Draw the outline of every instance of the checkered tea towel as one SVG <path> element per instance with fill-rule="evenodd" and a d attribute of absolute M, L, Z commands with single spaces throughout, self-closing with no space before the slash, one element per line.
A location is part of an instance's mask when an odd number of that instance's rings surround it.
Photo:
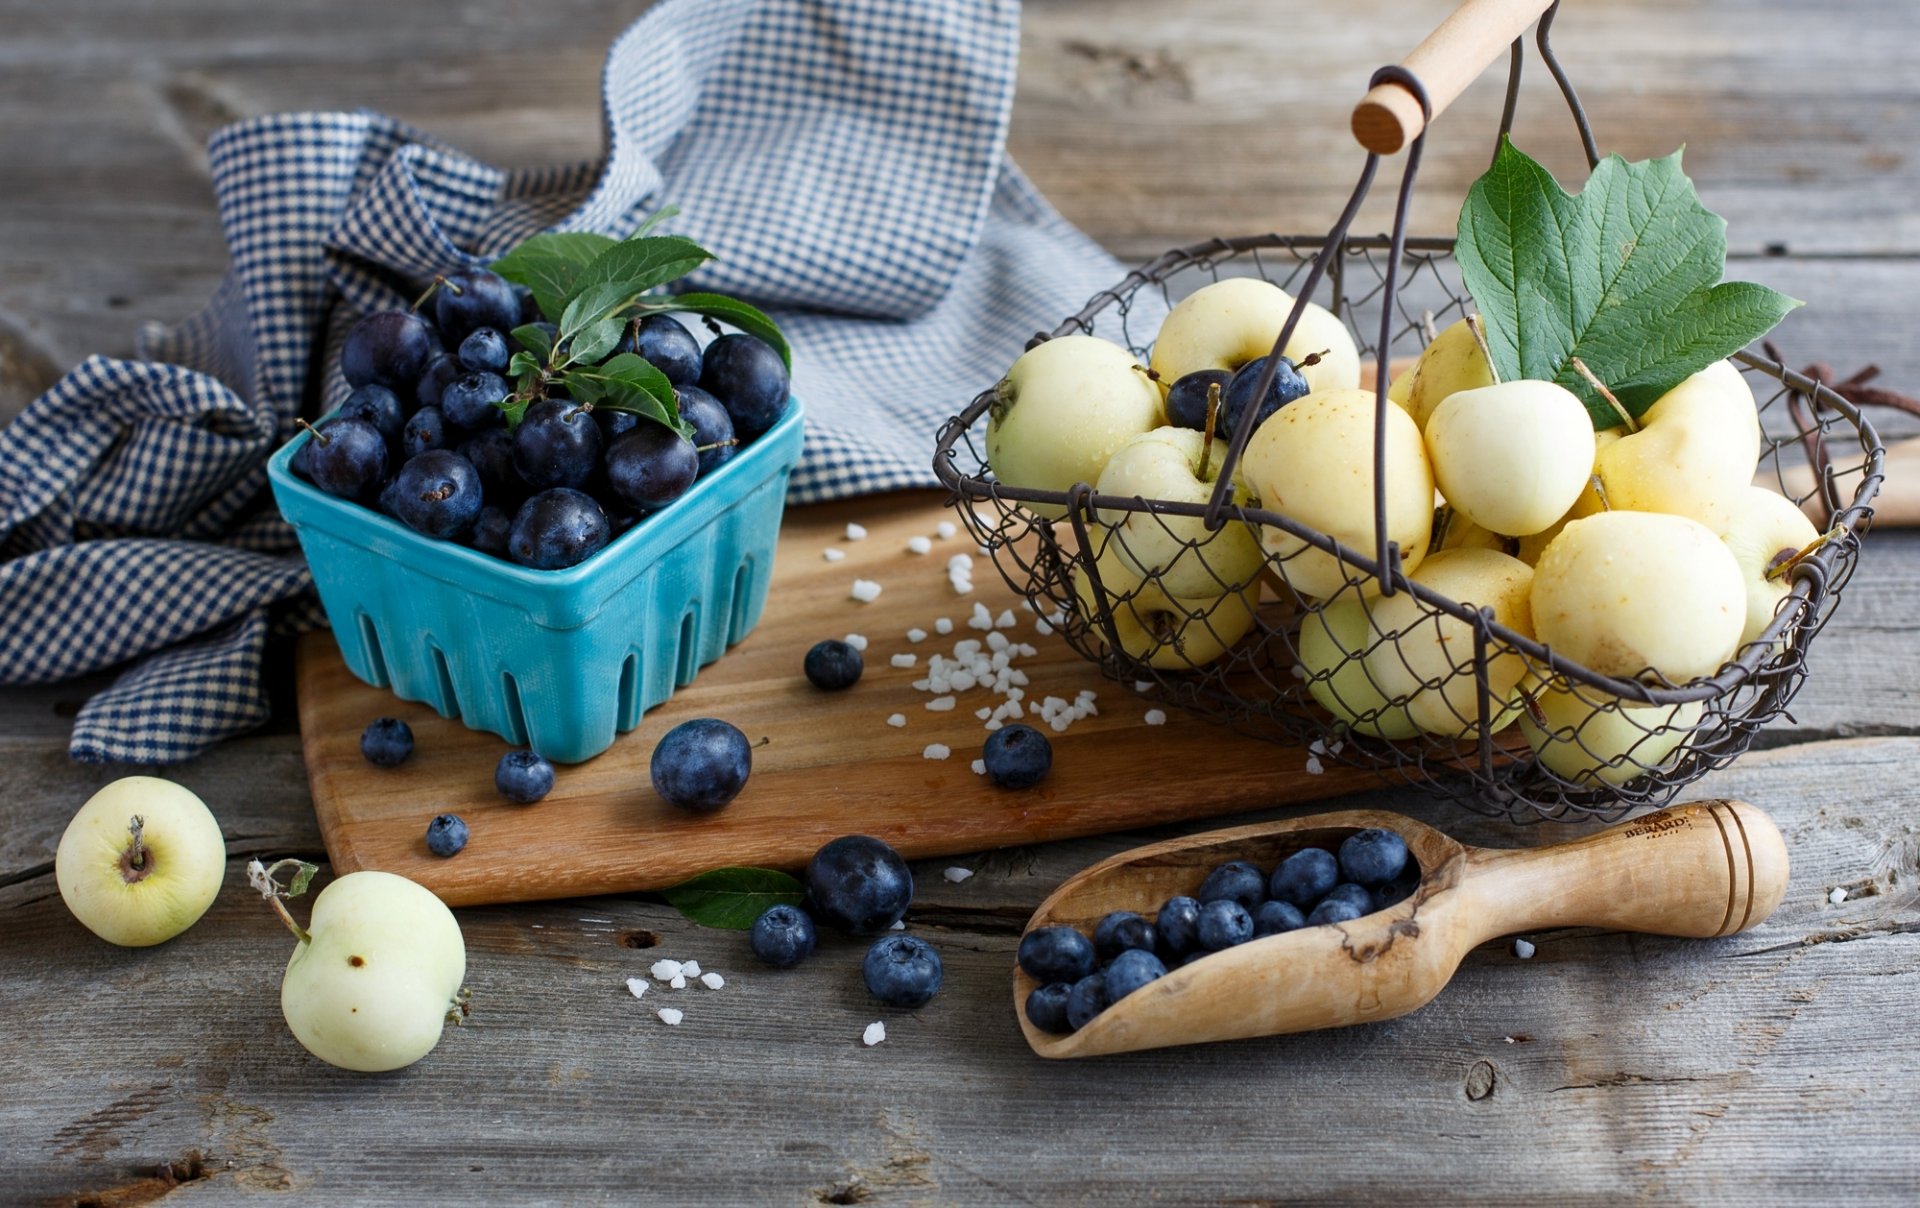
<path fill-rule="evenodd" d="M 175 329 L 143 332 L 137 359 L 87 358 L 0 433 L 0 685 L 44 683 L 123 664 L 129 668 L 79 712 L 69 749 L 76 760 L 171 763 L 266 720 L 261 651 L 270 632 L 322 623 L 304 563 L 267 490 L 264 463 L 301 416 L 338 401 L 347 388 L 328 349 L 360 311 L 404 304 L 431 275 L 484 261 L 544 227 L 625 234 L 667 202 L 684 211 L 667 228 L 694 238 L 718 256 L 688 284 L 752 299 L 777 318 L 794 346 L 794 389 L 809 405 L 806 450 L 791 489 L 795 503 L 932 483 L 930 450 L 936 426 L 1018 355 L 1025 339 L 1117 279 L 1117 264 L 1047 206 L 1003 152 L 1014 87 L 1019 8 L 1012 0 L 664 0 L 613 43 L 602 78 L 607 151 L 601 162 L 539 172 L 500 172 L 377 113 L 309 113 L 261 117 L 219 131 L 209 144 L 213 183 L 233 267 L 206 310 Z"/>

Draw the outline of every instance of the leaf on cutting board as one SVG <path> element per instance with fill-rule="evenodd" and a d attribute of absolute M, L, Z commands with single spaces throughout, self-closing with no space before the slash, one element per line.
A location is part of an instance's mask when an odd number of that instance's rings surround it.
<path fill-rule="evenodd" d="M 555 322 L 577 289 L 581 274 L 602 253 L 617 242 L 606 236 L 588 232 L 550 232 L 533 235 L 488 266 L 496 274 L 530 289 L 544 316 Z"/>
<path fill-rule="evenodd" d="M 762 912 L 775 905 L 799 905 L 805 898 L 805 887 L 798 879 L 781 871 L 751 867 L 724 867 L 701 874 L 664 891 L 665 900 L 689 919 L 702 926 L 738 930 L 749 930 Z"/>
<path fill-rule="evenodd" d="M 1702 206 L 1681 167 L 1681 151 L 1657 160 L 1629 162 L 1614 154 L 1599 163 L 1578 195 L 1567 194 L 1544 168 L 1504 139 L 1493 166 L 1472 186 L 1460 213 L 1456 252 L 1465 283 L 1485 322 L 1489 350 L 1502 379 L 1555 380 L 1582 398 L 1598 428 L 1613 427 L 1619 418 L 1570 364 L 1577 356 L 1612 392 L 1637 417 L 1681 380 L 1759 339 L 1800 302 L 1754 283 L 1720 281 L 1725 267 L 1726 221 Z"/>

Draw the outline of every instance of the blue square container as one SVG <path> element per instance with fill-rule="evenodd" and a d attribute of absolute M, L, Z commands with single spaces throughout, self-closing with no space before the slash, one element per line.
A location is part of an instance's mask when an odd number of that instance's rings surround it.
<path fill-rule="evenodd" d="M 531 569 L 419 534 L 375 510 L 329 495 L 291 473 L 289 461 L 309 435 L 302 433 L 270 458 L 268 474 L 279 509 L 297 532 L 344 660 L 357 677 L 560 762 L 579 762 L 595 756 L 755 627 L 766 601 L 787 486 L 802 447 L 802 407 L 793 399 L 781 421 L 669 506 L 630 529 L 583 563 L 558 571 Z"/>

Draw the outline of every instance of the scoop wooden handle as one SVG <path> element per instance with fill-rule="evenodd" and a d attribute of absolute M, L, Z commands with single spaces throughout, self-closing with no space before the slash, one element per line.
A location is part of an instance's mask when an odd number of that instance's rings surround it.
<path fill-rule="evenodd" d="M 1471 849 L 1466 883 L 1486 937 L 1553 926 L 1596 926 L 1676 936 L 1709 937 L 1733 934 L 1765 920 L 1784 897 L 1789 877 L 1789 858 L 1779 830 L 1761 810 L 1741 801 L 1717 800 L 1686 804 L 1636 818 L 1584 839 L 1557 846 L 1527 850 Z"/>
<path fill-rule="evenodd" d="M 1418 78 L 1426 91 L 1433 115 L 1437 116 L 1550 6 L 1551 0 L 1466 0 L 1400 64 Z M 1375 85 L 1355 108 L 1350 122 L 1355 137 L 1367 150 L 1382 155 L 1394 155 L 1423 131 L 1429 121 L 1413 93 L 1397 82 Z"/>

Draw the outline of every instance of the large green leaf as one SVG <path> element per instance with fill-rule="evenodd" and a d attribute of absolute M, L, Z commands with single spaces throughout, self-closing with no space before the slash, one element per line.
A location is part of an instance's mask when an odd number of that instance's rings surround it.
<path fill-rule="evenodd" d="M 789 874 L 775 870 L 746 867 L 725 867 L 704 873 L 664 891 L 666 900 L 688 918 L 703 926 L 739 930 L 750 929 L 761 913 L 773 905 L 798 905 L 806 898 L 804 885 Z"/>
<path fill-rule="evenodd" d="M 589 232 L 551 232 L 534 235 L 492 263 L 491 270 L 508 280 L 527 286 L 547 319 L 555 322 L 578 287 L 580 276 L 593 261 L 617 242 L 606 236 Z"/>
<path fill-rule="evenodd" d="M 725 295 L 694 292 L 642 303 L 638 309 L 643 313 L 695 313 L 723 322 L 765 341 L 777 350 L 790 371 L 791 353 L 785 338 L 770 318 L 749 304 Z"/>
<path fill-rule="evenodd" d="M 657 421 L 692 439 L 694 429 L 679 416 L 677 399 L 667 378 L 649 362 L 635 354 L 623 353 L 597 366 L 582 365 L 568 370 L 562 380 L 572 398 L 598 407 L 635 413 Z"/>
<path fill-rule="evenodd" d="M 626 283 L 632 296 L 685 276 L 712 258 L 710 253 L 691 240 L 678 236 L 650 236 L 628 239 L 605 249 L 582 271 L 577 288 L 582 292 L 607 283 Z"/>
<path fill-rule="evenodd" d="M 1482 315 L 1493 363 L 1503 379 L 1554 380 L 1579 396 L 1602 429 L 1618 423 L 1617 415 L 1570 364 L 1578 357 L 1636 417 L 1679 381 L 1763 336 L 1799 302 L 1757 284 L 1719 281 L 1725 268 L 1726 222 L 1701 205 L 1676 152 L 1664 159 L 1630 162 L 1612 155 L 1597 165 L 1579 195 L 1568 194 L 1542 166 L 1504 140 L 1494 164 L 1471 188 L 1459 218 L 1456 254 L 1468 290 Z"/>

